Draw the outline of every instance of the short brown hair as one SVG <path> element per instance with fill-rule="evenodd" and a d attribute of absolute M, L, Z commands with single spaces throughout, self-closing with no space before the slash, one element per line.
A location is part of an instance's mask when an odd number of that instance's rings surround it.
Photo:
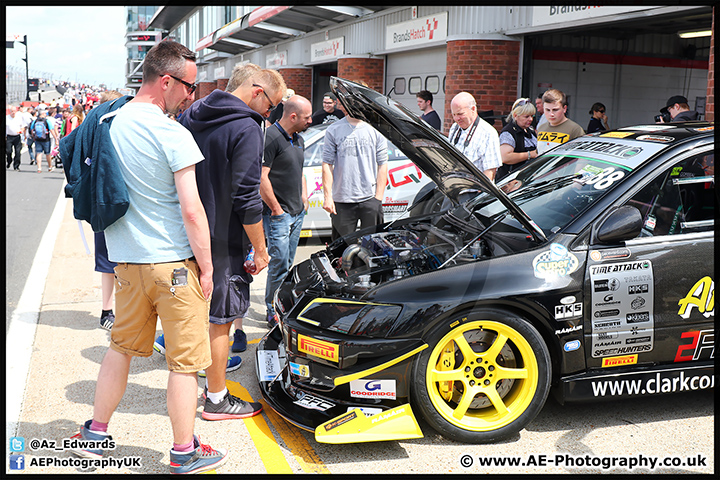
<path fill-rule="evenodd" d="M 563 106 L 567 106 L 567 98 L 565 94 L 561 91 L 556 89 L 550 89 L 544 93 L 542 98 L 544 103 L 555 103 L 559 102 Z"/>
<path fill-rule="evenodd" d="M 150 81 L 154 77 L 168 74 L 180 77 L 185 76 L 186 61 L 196 62 L 196 57 L 194 53 L 182 44 L 171 40 L 164 40 L 152 47 L 145 57 L 143 64 L 143 81 Z"/>

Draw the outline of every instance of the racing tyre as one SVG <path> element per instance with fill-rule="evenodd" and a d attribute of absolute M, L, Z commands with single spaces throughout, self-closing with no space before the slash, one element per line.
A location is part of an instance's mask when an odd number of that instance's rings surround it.
<path fill-rule="evenodd" d="M 516 434 L 535 418 L 547 399 L 551 378 L 551 364 L 549 352 L 539 332 L 528 322 L 507 312 L 487 309 L 457 318 L 429 335 L 428 345 L 413 366 L 412 402 L 425 419 L 438 433 L 453 440 L 468 443 L 486 443 L 495 442 Z"/>

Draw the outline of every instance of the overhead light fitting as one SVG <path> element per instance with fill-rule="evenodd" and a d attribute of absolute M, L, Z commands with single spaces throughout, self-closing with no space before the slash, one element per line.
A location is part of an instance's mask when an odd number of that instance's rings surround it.
<path fill-rule="evenodd" d="M 709 30 L 701 30 L 683 31 L 677 33 L 680 38 L 687 39 L 692 38 L 707 37 L 712 35 L 712 31 L 708 29 Z"/>

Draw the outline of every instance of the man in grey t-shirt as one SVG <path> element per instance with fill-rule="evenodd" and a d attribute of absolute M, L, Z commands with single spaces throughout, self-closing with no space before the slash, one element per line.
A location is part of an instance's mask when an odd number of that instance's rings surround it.
<path fill-rule="evenodd" d="M 382 201 L 387 181 L 388 165 L 387 141 L 375 128 L 360 120 L 347 116 L 331 124 L 326 131 L 323 155 L 322 175 L 324 195 L 323 208 L 331 214 L 333 240 L 356 231 L 358 219 L 362 228 L 383 223 Z"/>

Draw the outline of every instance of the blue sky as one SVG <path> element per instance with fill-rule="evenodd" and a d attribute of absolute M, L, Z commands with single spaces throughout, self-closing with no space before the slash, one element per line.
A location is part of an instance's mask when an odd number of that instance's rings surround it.
<path fill-rule="evenodd" d="M 103 83 L 114 89 L 124 87 L 125 79 L 125 65 L 127 54 L 125 45 L 126 17 L 124 6 L 98 7 L 7 6 L 5 10 L 6 16 L 6 35 L 28 35 L 28 51 L 30 74 L 47 72 L 53 74 L 53 78 L 97 85 Z M 24 68 L 25 45 L 15 42 L 14 49 L 6 49 L 6 66 L 15 65 Z"/>

